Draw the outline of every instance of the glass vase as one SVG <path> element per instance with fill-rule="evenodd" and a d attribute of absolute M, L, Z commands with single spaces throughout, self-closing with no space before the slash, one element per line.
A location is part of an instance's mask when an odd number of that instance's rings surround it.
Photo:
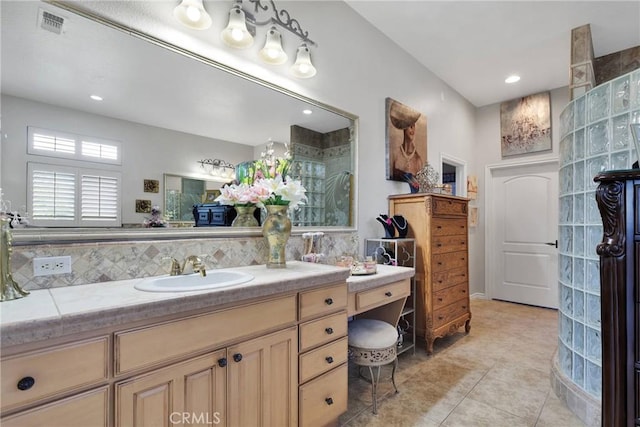
<path fill-rule="evenodd" d="M 256 208 L 255 206 L 234 206 L 237 214 L 232 222 L 231 227 L 255 227 L 260 225 L 254 215 Z"/>
<path fill-rule="evenodd" d="M 291 222 L 287 214 L 288 205 L 266 205 L 267 215 L 262 228 L 264 237 L 266 238 L 268 247 L 267 268 L 286 268 L 285 252 L 286 244 L 291 233 Z"/>

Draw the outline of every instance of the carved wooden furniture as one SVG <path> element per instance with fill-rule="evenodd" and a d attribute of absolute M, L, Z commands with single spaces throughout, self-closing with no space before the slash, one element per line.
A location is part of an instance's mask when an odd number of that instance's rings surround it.
<path fill-rule="evenodd" d="M 454 333 L 463 325 L 469 333 L 471 315 L 469 299 L 468 260 L 468 199 L 454 196 L 418 193 L 414 194 L 389 196 L 389 215 L 402 215 L 409 223 L 408 237 L 415 238 L 416 242 L 416 332 L 418 336 L 424 336 L 427 353 L 432 353 L 435 339 Z"/>
<path fill-rule="evenodd" d="M 602 369 L 602 425 L 608 427 L 625 427 L 640 426 L 640 339 L 640 276 L 640 170 L 601 173 L 594 180 L 600 183 L 596 195 L 603 223 L 603 240 L 597 247 L 597 252 L 600 257 L 601 295 Z"/>

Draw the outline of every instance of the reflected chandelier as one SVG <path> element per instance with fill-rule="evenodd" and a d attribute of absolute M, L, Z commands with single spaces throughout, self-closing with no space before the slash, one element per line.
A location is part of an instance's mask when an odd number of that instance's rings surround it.
<path fill-rule="evenodd" d="M 317 46 L 317 44 L 308 37 L 308 32 L 302 29 L 298 20 L 290 16 L 289 12 L 285 9 L 278 10 L 273 0 L 269 0 L 267 5 L 261 0 L 248 0 L 254 7 L 254 14 L 242 9 L 242 0 L 236 0 L 229 13 L 229 19 L 227 27 L 221 32 L 221 39 L 230 47 L 241 49 L 245 49 L 253 45 L 257 26 L 269 25 L 264 46 L 258 53 L 259 58 L 265 63 L 275 65 L 283 64 L 287 61 L 288 57 L 282 46 L 282 37 L 277 27 L 284 28 L 301 39 L 302 43 L 297 49 L 295 62 L 290 69 L 291 74 L 299 78 L 309 78 L 314 76 L 317 71 L 311 61 L 309 46 Z M 174 10 L 173 15 L 180 22 L 190 28 L 200 30 L 208 29 L 212 25 L 212 20 L 204 7 L 203 0 L 183 0 Z M 272 13 L 266 20 L 258 21 L 255 16 L 266 13 Z"/>

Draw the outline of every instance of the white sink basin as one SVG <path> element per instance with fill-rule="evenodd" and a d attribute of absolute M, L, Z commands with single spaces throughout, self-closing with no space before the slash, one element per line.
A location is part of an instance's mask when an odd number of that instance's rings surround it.
<path fill-rule="evenodd" d="M 254 276 L 246 273 L 234 271 L 223 271 L 209 270 L 204 278 L 199 273 L 195 273 L 187 275 L 152 277 L 141 281 L 133 287 L 138 290 L 152 292 L 174 292 L 193 291 L 215 289 L 220 289 L 248 282 L 254 279 Z"/>

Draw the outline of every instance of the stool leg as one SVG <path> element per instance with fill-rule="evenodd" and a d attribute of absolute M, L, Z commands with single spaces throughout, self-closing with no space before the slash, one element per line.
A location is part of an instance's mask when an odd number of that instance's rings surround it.
<path fill-rule="evenodd" d="M 379 382 L 380 372 L 381 369 L 380 366 L 377 366 L 377 374 L 374 378 L 373 370 L 371 366 L 369 366 L 370 376 L 371 376 L 372 388 L 373 413 L 375 415 L 377 415 L 377 386 Z"/>
<path fill-rule="evenodd" d="M 395 391 L 395 393 L 398 393 L 398 390 L 396 385 L 394 376 L 395 374 L 396 369 L 398 365 L 398 359 L 396 358 L 393 365 L 391 377 L 392 383 L 394 387 Z"/>

